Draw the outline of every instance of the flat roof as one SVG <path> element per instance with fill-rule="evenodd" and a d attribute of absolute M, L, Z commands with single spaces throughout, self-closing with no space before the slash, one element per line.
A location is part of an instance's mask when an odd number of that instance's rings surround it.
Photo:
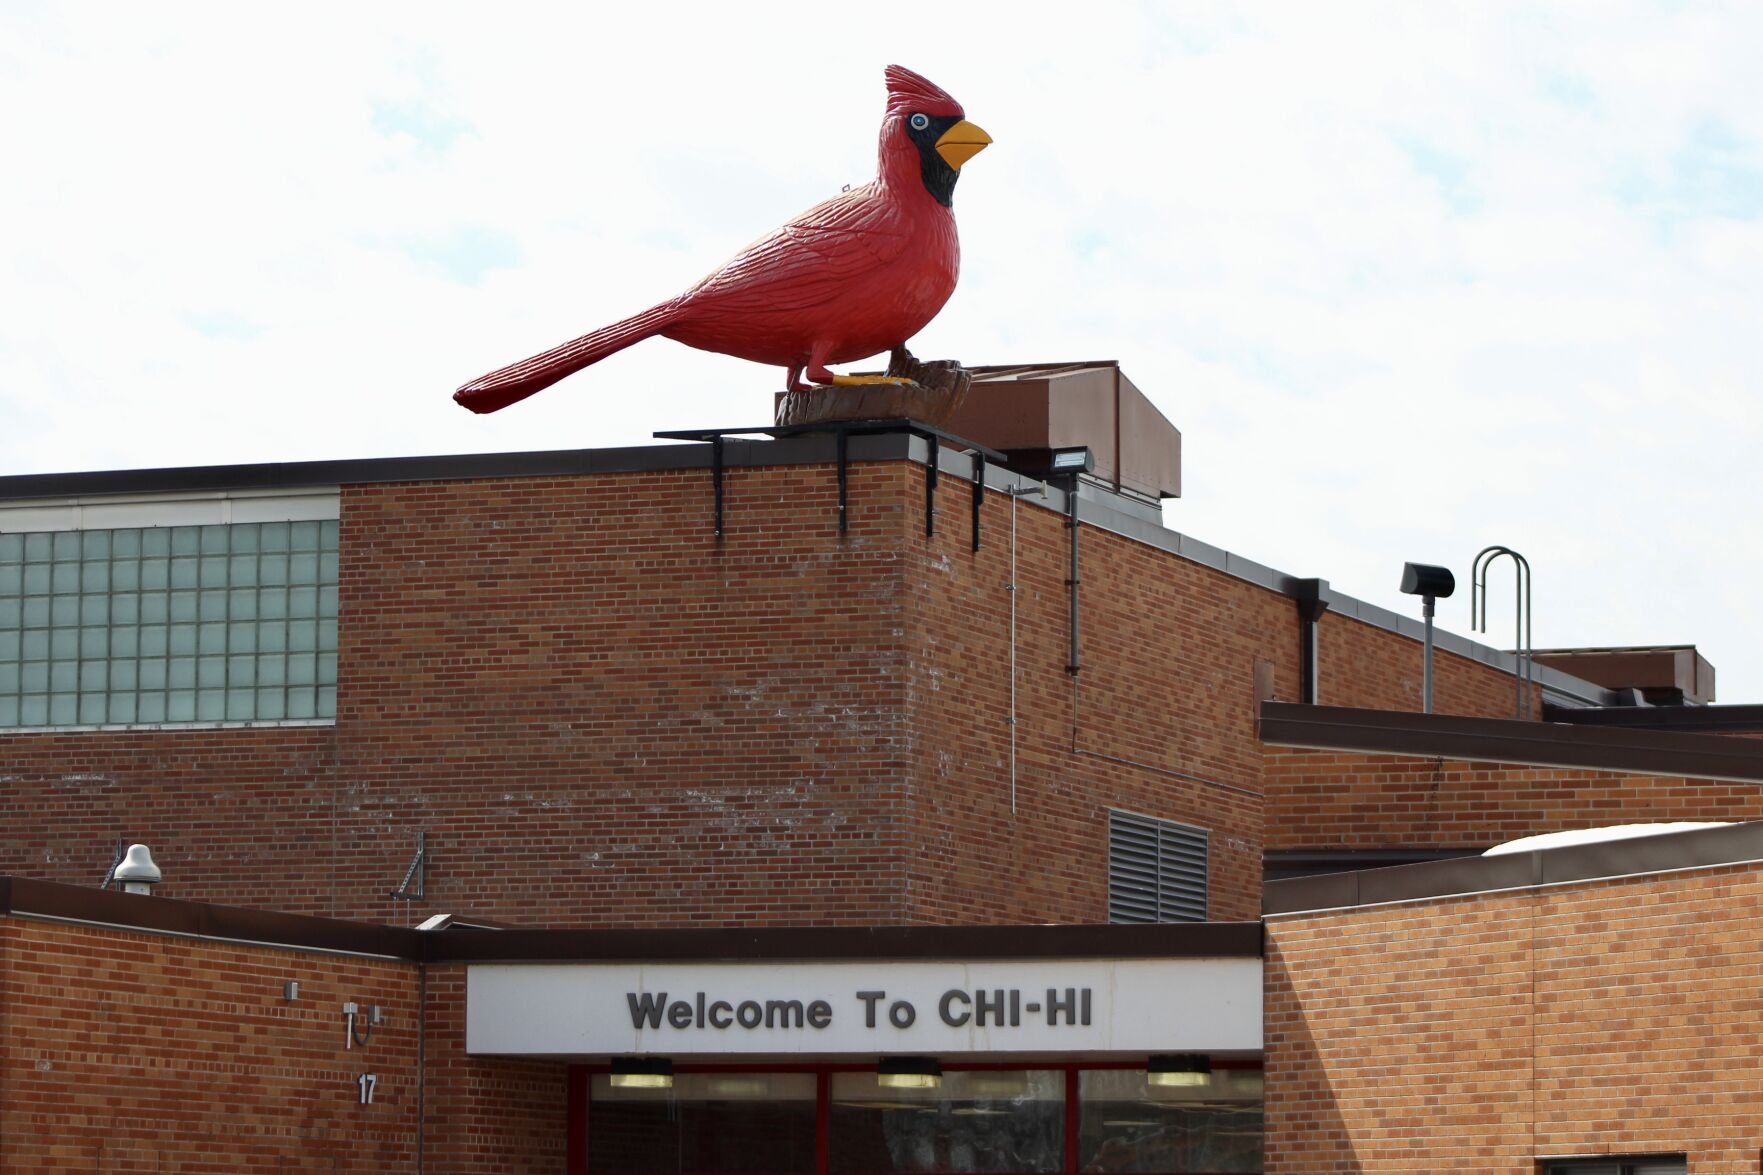
<path fill-rule="evenodd" d="M 1128 959 L 1261 957 L 1260 922 L 1171 923 L 1138 925 L 1043 925 L 603 929 L 458 929 L 430 931 L 122 893 L 24 878 L 0 876 L 0 915 L 249 945 L 361 955 L 424 963 L 974 960 L 1089 958 Z"/>
<path fill-rule="evenodd" d="M 1401 712 L 1263 701 L 1260 708 L 1260 739 L 1268 745 L 1382 755 L 1435 758 L 1763 784 L 1763 742 L 1715 734 Z"/>
<path fill-rule="evenodd" d="M 1263 892 L 1263 912 L 1265 916 L 1311 913 L 1409 901 L 1443 898 L 1763 861 L 1763 821 L 1750 823 L 1486 857 L 1473 857 L 1266 882 Z"/>
<path fill-rule="evenodd" d="M 0 476 L 0 501 L 154 493 L 202 493 L 359 484 L 713 469 L 712 446 L 705 444 L 673 444 L 638 447 L 468 454 Z M 1332 590 L 1325 581 L 1293 576 L 1167 528 L 1111 493 L 1092 487 L 1079 495 L 1078 520 L 1288 597 L 1313 589 L 1333 613 L 1418 641 L 1424 636 L 1423 622 Z M 835 435 L 810 433 L 769 440 L 726 439 L 722 445 L 724 466 L 735 467 L 836 463 L 839 446 Z M 848 440 L 850 461 L 909 461 L 929 465 L 933 453 L 924 438 L 898 432 L 851 435 Z M 1534 678 L 1553 702 L 1576 706 L 1611 706 L 1618 700 L 1615 692 L 1548 666 L 1532 665 Z M 1517 669 L 1516 656 L 1443 629 L 1435 630 L 1435 647 L 1511 674 Z M 935 457 L 939 471 L 953 478 L 972 478 L 972 461 L 961 450 L 939 445 Z M 988 463 L 985 484 L 1000 491 L 1038 482 Z M 1043 496 L 1023 500 L 1028 507 L 1065 512 L 1065 490 L 1049 483 Z M 985 376 L 1042 369 L 1012 367 L 975 369 Z M 1101 366 L 1106 363 L 1054 366 L 1058 368 Z"/>
<path fill-rule="evenodd" d="M 1596 708 L 1578 708 L 1545 706 L 1544 720 L 1576 725 L 1699 732 L 1763 732 L 1763 705 L 1754 704 L 1673 705 Z"/>

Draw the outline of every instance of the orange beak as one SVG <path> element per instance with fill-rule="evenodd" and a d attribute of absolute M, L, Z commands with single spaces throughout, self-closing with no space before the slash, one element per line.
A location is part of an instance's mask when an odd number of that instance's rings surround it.
<path fill-rule="evenodd" d="M 973 123 L 963 120 L 948 129 L 936 142 L 935 150 L 953 170 L 959 171 L 964 163 L 980 152 L 993 141 L 985 131 Z"/>

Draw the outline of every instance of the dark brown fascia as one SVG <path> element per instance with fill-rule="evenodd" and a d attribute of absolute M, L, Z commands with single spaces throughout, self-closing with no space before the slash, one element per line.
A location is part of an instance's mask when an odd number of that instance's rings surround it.
<path fill-rule="evenodd" d="M 1595 726 L 1636 730 L 1667 730 L 1691 732 L 1763 733 L 1763 704 L 1731 704 L 1726 705 L 1704 705 L 1573 708 L 1544 705 L 1544 717 L 1548 721 L 1580 726 Z"/>
<path fill-rule="evenodd" d="M 1648 730 L 1633 730 L 1502 719 L 1477 718 L 1296 704 L 1266 701 L 1260 707 L 1260 738 L 1265 745 L 1615 772 L 1646 775 L 1763 783 L 1763 743 L 1714 735 Z"/>
<path fill-rule="evenodd" d="M 25 878 L 0 876 L 0 914 L 203 939 L 412 960 L 420 958 L 425 934 L 411 929 L 317 917 L 247 909 L 126 893 Z"/>
<path fill-rule="evenodd" d="M 354 954 L 439 964 L 477 962 L 635 962 L 984 960 L 1260 957 L 1262 942 L 1259 922 L 1126 925 L 897 926 L 816 928 L 421 931 L 366 923 L 244 909 L 0 876 L 0 916 L 13 916 L 271 947 Z"/>
<path fill-rule="evenodd" d="M 0 476 L 0 502 L 132 493 L 213 492 L 328 487 L 382 483 L 712 469 L 716 459 L 711 445 L 680 444 L 623 448 L 383 458 L 308 462 Z M 1175 531 L 1134 512 L 1119 510 L 1104 497 L 1079 498 L 1079 520 L 1271 591 L 1293 594 L 1309 583 Z M 773 440 L 728 439 L 723 446 L 722 463 L 729 468 L 835 463 L 838 439 L 830 433 Z M 1325 603 L 1335 614 L 1418 641 L 1422 633 L 1419 621 L 1322 587 Z M 850 436 L 847 456 L 850 461 L 928 461 L 914 453 L 915 437 L 900 433 Z M 1615 704 L 1615 692 L 1538 664 L 1533 668 L 1542 687 L 1572 701 L 1602 706 Z M 1437 648 L 1512 673 L 1513 656 L 1440 629 L 1436 634 Z M 960 476 L 972 469 L 967 455 L 937 450 L 938 468 Z M 1016 476 L 994 468 L 987 472 L 987 486 L 1001 490 L 1018 483 Z M 1050 488 L 1040 507 L 1064 511 L 1063 490 Z"/>
<path fill-rule="evenodd" d="M 1005 960 L 1080 958 L 1140 959 L 1165 958 L 1261 957 L 1261 935 L 1259 922 L 1212 922 L 1187 924 L 829 927 L 778 927 L 745 929 L 523 930 L 431 936 L 429 962 L 623 961 L 682 962 L 774 960 L 808 961 Z"/>
<path fill-rule="evenodd" d="M 222 466 L 179 467 L 88 472 L 0 476 L 0 501 L 126 493 L 150 493 L 279 489 L 398 482 L 596 474 L 710 468 L 713 454 L 707 445 L 666 445 L 619 448 L 464 454 Z M 728 467 L 832 463 L 836 458 L 836 438 L 829 434 L 774 441 L 729 439 L 722 458 Z M 910 460 L 911 437 L 903 433 L 850 437 L 848 456 L 853 461 Z"/>
<path fill-rule="evenodd" d="M 1263 892 L 1263 912 L 1266 916 L 1322 911 L 1624 877 L 1686 869 L 1763 862 L 1763 821 L 1487 857 L 1476 857 L 1266 882 Z"/>

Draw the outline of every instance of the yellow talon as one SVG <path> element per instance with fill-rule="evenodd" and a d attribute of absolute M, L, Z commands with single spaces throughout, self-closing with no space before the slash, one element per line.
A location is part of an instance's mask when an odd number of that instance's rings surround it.
<path fill-rule="evenodd" d="M 851 386 L 884 384 L 889 385 L 911 385 L 915 382 L 904 377 L 881 375 L 858 376 L 844 375 L 833 375 L 832 386 Z"/>

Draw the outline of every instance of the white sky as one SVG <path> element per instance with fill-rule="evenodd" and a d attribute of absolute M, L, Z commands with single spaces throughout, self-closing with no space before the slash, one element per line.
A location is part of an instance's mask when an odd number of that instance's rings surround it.
<path fill-rule="evenodd" d="M 884 63 L 911 65 L 951 90 L 997 143 L 966 167 L 956 198 L 965 266 L 954 301 L 913 343 L 917 354 L 980 363 L 1116 358 L 1185 434 L 1185 497 L 1165 507 L 1172 528 L 1403 612 L 1419 610 L 1394 590 L 1404 558 L 1452 565 L 1463 585 L 1440 619 L 1467 632 L 1469 559 L 1491 541 L 1521 549 L 1534 565 L 1537 646 L 1696 642 L 1719 669 L 1722 702 L 1763 702 L 1763 543 L 1756 520 L 1763 481 L 1763 5 L 1730 4 L 787 5 L 6 4 L 0 28 L 0 473 L 640 444 L 656 429 L 763 423 L 782 373 L 652 339 L 494 417 L 474 417 L 449 400 L 458 383 L 666 298 L 783 218 L 873 173 Z M 1496 644 L 1511 634 L 1510 568 L 1499 570 L 1493 612 Z"/>

